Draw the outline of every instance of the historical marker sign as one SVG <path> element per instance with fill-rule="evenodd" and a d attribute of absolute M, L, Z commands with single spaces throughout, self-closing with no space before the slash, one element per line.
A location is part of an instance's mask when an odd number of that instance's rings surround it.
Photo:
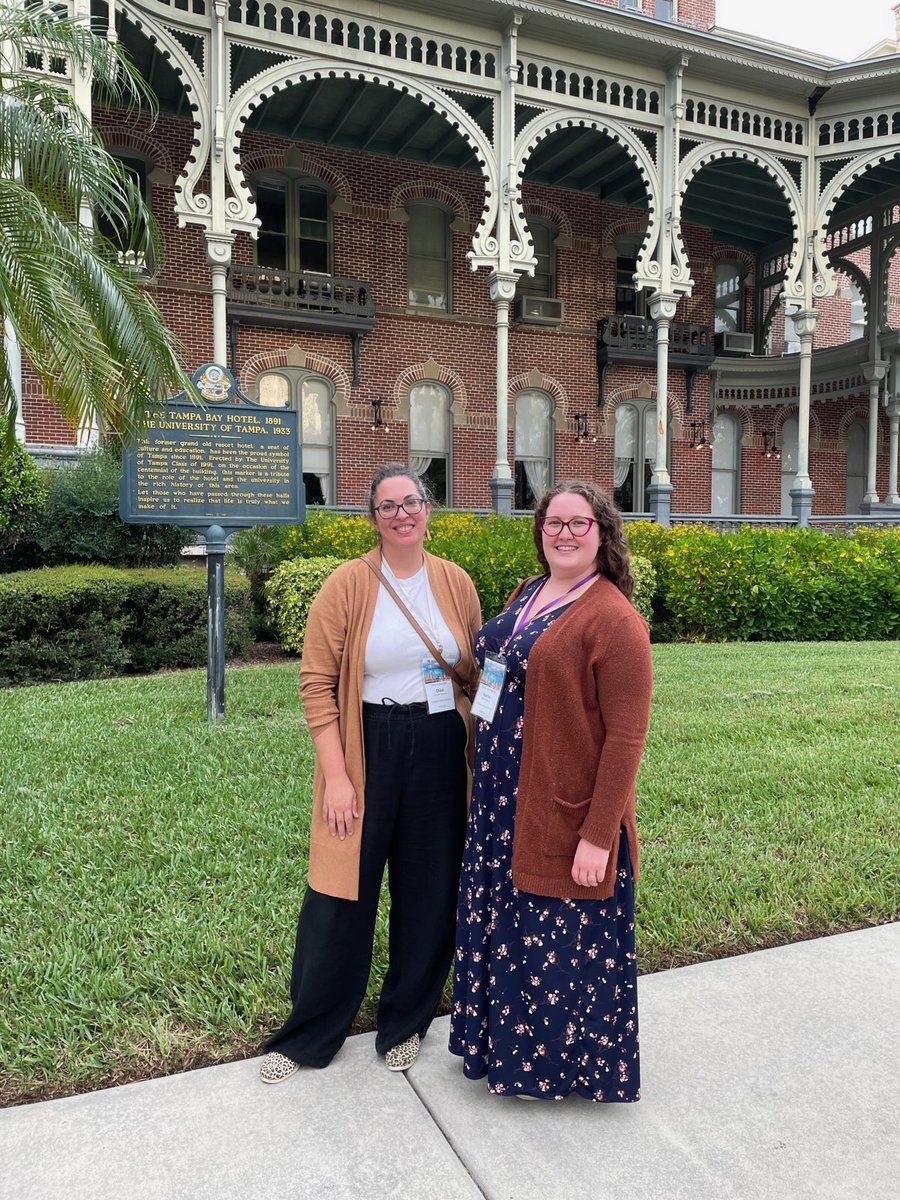
<path fill-rule="evenodd" d="M 257 524 L 298 523 L 305 517 L 297 412 L 260 405 L 240 393 L 229 370 L 216 364 L 206 364 L 192 376 L 203 403 L 195 403 L 183 393 L 162 404 L 149 416 L 136 444 L 125 449 L 120 494 L 120 516 L 128 523 L 169 523 L 201 530 L 207 543 L 208 614 L 207 715 L 212 722 L 225 716 L 224 602 L 224 560 L 228 532 Z"/>
<path fill-rule="evenodd" d="M 163 404 L 147 420 L 137 443 L 125 451 L 119 514 L 129 523 L 169 523 L 204 529 L 214 524 L 229 529 L 264 524 L 301 522 L 305 517 L 297 412 L 258 405 L 239 393 L 229 371 L 213 364 L 200 368 L 193 376 L 205 404 L 191 403 L 183 394 Z"/>

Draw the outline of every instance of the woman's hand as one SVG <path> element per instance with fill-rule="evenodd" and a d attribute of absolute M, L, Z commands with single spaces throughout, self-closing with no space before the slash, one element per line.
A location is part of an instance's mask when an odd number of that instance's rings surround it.
<path fill-rule="evenodd" d="M 580 886 L 589 887 L 596 887 L 604 878 L 609 858 L 609 850 L 603 849 L 581 838 L 574 859 L 571 874 L 574 882 Z"/>
<path fill-rule="evenodd" d="M 323 816 L 329 827 L 331 835 L 344 840 L 346 836 L 353 836 L 356 821 L 359 816 L 356 792 L 348 776 L 344 775 L 330 780 L 326 777 L 323 808 Z"/>

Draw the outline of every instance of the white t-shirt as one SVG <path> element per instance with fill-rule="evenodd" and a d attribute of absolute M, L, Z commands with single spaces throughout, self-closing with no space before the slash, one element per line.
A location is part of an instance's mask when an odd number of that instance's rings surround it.
<path fill-rule="evenodd" d="M 366 643 L 362 700 L 367 703 L 381 704 L 384 699 L 404 704 L 426 701 L 421 665 L 423 658 L 432 656 L 429 650 L 384 586 L 380 584 L 373 620 Z M 439 609 L 431 589 L 425 564 L 412 578 L 397 579 L 382 559 L 383 573 L 448 663 L 455 666 L 460 660 L 459 647 Z"/>

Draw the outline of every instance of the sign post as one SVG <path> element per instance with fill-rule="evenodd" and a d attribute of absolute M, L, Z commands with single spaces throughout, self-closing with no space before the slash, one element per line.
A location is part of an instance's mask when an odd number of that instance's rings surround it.
<path fill-rule="evenodd" d="M 225 710 L 225 628 L 224 561 L 228 536 L 235 530 L 261 524 L 300 523 L 305 517 L 297 411 L 260 405 L 240 392 L 230 371 L 216 364 L 205 364 L 192 376 L 202 402 L 193 401 L 184 393 L 164 402 L 148 416 L 137 442 L 125 450 L 120 495 L 120 515 L 127 523 L 174 524 L 197 530 L 206 539 L 208 584 L 208 646 L 207 715 L 210 722 L 223 718 Z"/>

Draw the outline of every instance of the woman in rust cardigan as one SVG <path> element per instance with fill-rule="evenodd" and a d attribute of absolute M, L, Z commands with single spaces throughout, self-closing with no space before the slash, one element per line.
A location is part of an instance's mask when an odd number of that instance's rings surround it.
<path fill-rule="evenodd" d="M 493 718 L 477 721 L 474 786 L 461 877 L 450 1050 L 463 1058 L 466 1077 L 487 1080 L 490 1091 L 524 1097 L 561 1099 L 573 1092 L 595 1101 L 633 1101 L 640 1098 L 633 887 L 638 865 L 635 783 L 647 730 L 652 680 L 648 627 L 629 601 L 634 584 L 620 518 L 610 499 L 592 484 L 570 480 L 552 488 L 536 507 L 534 536 L 545 575 L 526 582 L 511 598 L 505 611 L 485 625 L 476 639 L 476 655 L 483 665 L 487 657 L 503 680 Z"/>
<path fill-rule="evenodd" d="M 301 672 L 305 716 L 316 748 L 308 885 L 299 919 L 291 982 L 292 1013 L 270 1040 L 259 1073 L 265 1083 L 282 1082 L 303 1066 L 325 1067 L 343 1044 L 366 991 L 383 873 L 388 864 L 391 901 L 388 968 L 378 1006 L 376 1049 L 393 1071 L 410 1067 L 438 1005 L 451 963 L 457 888 L 469 784 L 469 699 L 448 675 L 440 704 L 425 692 L 436 671 L 423 665 L 430 653 L 381 580 L 386 579 L 462 682 L 474 681 L 473 636 L 481 622 L 479 599 L 469 576 L 457 565 L 425 553 L 424 542 L 431 505 L 420 477 L 402 464 L 388 464 L 377 472 L 370 487 L 369 512 L 379 537 L 379 548 L 368 556 L 382 573 L 381 579 L 362 558 L 343 564 L 327 580 L 309 611 Z"/>

